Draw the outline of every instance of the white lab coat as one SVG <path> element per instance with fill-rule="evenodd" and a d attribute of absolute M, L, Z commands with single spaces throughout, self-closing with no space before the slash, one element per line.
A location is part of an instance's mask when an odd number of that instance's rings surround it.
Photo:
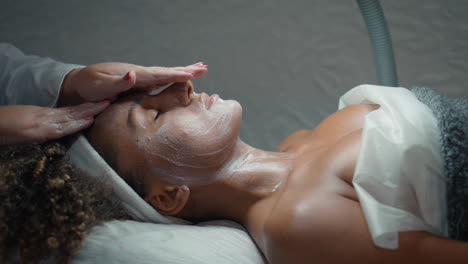
<path fill-rule="evenodd" d="M 55 61 L 49 58 L 40 57 L 31 55 L 26 55 L 14 46 L 6 43 L 0 43 L 0 105 L 34 105 L 46 107 L 53 107 L 56 105 L 62 83 L 66 75 L 73 69 L 83 67 L 82 65 L 68 64 Z"/>

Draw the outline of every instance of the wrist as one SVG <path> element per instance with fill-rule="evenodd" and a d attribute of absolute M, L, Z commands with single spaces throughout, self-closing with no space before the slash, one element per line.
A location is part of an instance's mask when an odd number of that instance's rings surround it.
<path fill-rule="evenodd" d="M 61 107 L 66 106 L 75 105 L 79 104 L 83 102 L 83 99 L 79 95 L 74 87 L 75 87 L 76 81 L 76 75 L 84 68 L 78 68 L 71 70 L 65 77 L 62 83 L 57 103 L 57 107 Z"/>

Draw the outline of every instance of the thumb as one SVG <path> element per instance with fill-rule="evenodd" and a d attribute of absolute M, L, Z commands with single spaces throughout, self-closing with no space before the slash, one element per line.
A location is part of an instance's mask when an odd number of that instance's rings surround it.
<path fill-rule="evenodd" d="M 124 75 L 117 75 L 113 76 L 113 79 L 111 84 L 114 88 L 112 89 L 118 93 L 126 91 L 135 86 L 136 82 L 136 75 L 134 71 L 130 70 Z"/>

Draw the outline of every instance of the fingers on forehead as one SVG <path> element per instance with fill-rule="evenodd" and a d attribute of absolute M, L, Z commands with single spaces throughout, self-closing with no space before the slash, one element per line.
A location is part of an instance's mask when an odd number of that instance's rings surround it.
<path fill-rule="evenodd" d="M 136 77 L 137 81 L 137 85 L 143 86 L 147 86 L 167 83 L 176 82 L 184 82 L 189 80 L 194 77 L 192 74 L 182 71 L 178 71 L 171 68 L 153 67 L 148 67 L 139 72 L 138 71 Z"/>
<path fill-rule="evenodd" d="M 192 75 L 193 77 L 197 78 L 203 76 L 208 70 L 208 69 L 204 67 L 200 67 L 192 65 L 184 67 L 174 67 L 171 69 L 178 71 L 183 71 L 181 72 L 188 71 L 193 72 Z"/>

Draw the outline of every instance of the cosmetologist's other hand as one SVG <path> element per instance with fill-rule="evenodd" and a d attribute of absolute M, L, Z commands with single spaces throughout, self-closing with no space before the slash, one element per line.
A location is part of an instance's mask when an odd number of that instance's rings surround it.
<path fill-rule="evenodd" d="M 41 143 L 50 140 L 55 139 L 77 132 L 90 126 L 93 122 L 93 116 L 101 112 L 109 105 L 109 101 L 106 100 L 98 103 L 86 103 L 74 106 L 58 108 L 53 108 L 25 105 L 0 106 L 0 146 L 5 145 L 36 142 Z"/>

